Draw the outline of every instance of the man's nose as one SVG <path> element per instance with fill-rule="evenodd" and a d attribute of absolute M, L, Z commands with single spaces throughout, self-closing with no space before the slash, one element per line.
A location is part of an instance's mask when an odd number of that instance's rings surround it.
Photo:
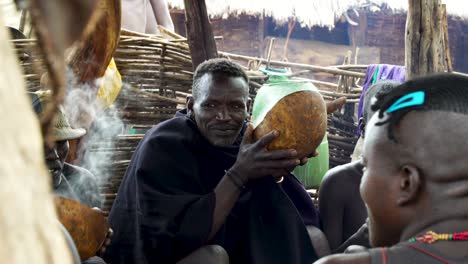
<path fill-rule="evenodd" d="M 222 108 L 218 110 L 216 118 L 219 120 L 230 120 L 231 118 L 231 116 L 228 109 L 226 108 L 228 107 L 222 107 Z"/>

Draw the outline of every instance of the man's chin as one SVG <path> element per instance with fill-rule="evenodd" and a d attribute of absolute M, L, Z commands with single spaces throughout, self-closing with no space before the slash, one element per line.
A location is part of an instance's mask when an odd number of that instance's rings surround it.
<path fill-rule="evenodd" d="M 228 147 L 233 145 L 235 141 L 235 138 L 210 138 L 212 139 L 208 139 L 211 144 L 218 147 Z"/>

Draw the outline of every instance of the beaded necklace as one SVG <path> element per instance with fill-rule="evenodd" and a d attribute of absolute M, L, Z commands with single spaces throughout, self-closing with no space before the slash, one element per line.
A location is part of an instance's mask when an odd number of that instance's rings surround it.
<path fill-rule="evenodd" d="M 424 234 L 420 236 L 410 238 L 407 242 L 412 242 L 429 243 L 429 244 L 433 243 L 437 241 L 468 241 L 468 231 L 454 233 L 448 234 L 438 234 L 432 231 L 429 231 Z"/>

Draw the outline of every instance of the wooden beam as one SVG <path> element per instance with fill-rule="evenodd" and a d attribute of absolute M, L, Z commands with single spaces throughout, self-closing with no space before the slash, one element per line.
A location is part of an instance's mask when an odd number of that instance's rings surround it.
<path fill-rule="evenodd" d="M 365 73 L 343 70 L 338 67 L 324 67 L 306 64 L 277 61 L 271 60 L 270 63 L 271 66 L 284 67 L 290 67 L 304 69 L 309 70 L 312 72 L 322 72 L 331 74 L 336 75 L 343 75 L 351 77 L 361 78 L 365 78 Z M 238 60 L 251 61 L 249 60 L 261 62 L 266 64 L 269 61 L 266 59 L 253 57 L 249 56 L 234 54 L 226 52 L 219 52 L 221 56 L 231 59 Z"/>
<path fill-rule="evenodd" d="M 409 4 L 407 16 L 405 47 L 405 62 L 407 79 L 431 73 L 447 71 L 447 68 L 444 57 L 445 56 L 443 30 L 442 16 L 440 0 L 409 0 Z"/>
<path fill-rule="evenodd" d="M 216 44 L 209 19 L 206 7 L 205 0 L 184 0 L 186 19 L 187 37 L 192 59 L 193 70 L 195 70 L 197 66 L 206 60 L 218 57 Z"/>

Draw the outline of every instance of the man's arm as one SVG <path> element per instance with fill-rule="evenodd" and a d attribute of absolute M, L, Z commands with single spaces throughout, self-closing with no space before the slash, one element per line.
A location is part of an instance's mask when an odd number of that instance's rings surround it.
<path fill-rule="evenodd" d="M 208 240 L 212 239 L 216 234 L 224 223 L 227 217 L 234 206 L 241 192 L 241 186 L 246 184 L 248 181 L 270 176 L 277 176 L 277 174 L 282 174 L 287 167 L 299 165 L 300 160 L 296 158 L 297 152 L 290 150 L 282 150 L 270 151 L 266 150 L 266 146 L 272 142 L 279 134 L 276 132 L 271 132 L 261 138 L 255 143 L 253 139 L 253 127 L 249 125 L 243 139 L 236 162 L 230 169 L 218 184 L 214 191 L 216 199 L 211 230 Z"/>
<path fill-rule="evenodd" d="M 151 5 L 158 24 L 164 27 L 173 32 L 175 31 L 174 26 L 170 13 L 168 5 L 167 0 L 150 0 Z"/>
<path fill-rule="evenodd" d="M 215 193 L 216 199 L 215 208 L 213 214 L 213 220 L 211 230 L 209 235 L 208 240 L 210 240 L 214 237 L 226 220 L 227 217 L 234 206 L 241 192 L 240 188 L 235 185 L 234 182 L 225 175 L 215 189 Z"/>
<path fill-rule="evenodd" d="M 369 242 L 368 225 L 367 220 L 358 230 L 358 231 L 340 245 L 335 251 L 336 252 L 344 252 L 348 247 L 353 245 L 357 245 L 369 248 L 371 247 Z"/>
<path fill-rule="evenodd" d="M 337 181 L 340 175 L 332 170 L 326 174 L 320 187 L 319 196 L 319 210 L 323 225 L 323 230 L 329 242 L 330 247 L 333 253 L 341 244 L 343 237 L 343 226 L 345 202 L 343 199 L 343 192 L 346 192 L 346 188 L 342 188 L 342 186 L 338 186 Z"/>
<path fill-rule="evenodd" d="M 363 253 L 349 254 L 337 254 L 329 256 L 322 258 L 315 262 L 313 263 L 316 264 L 371 264 L 371 258 L 369 253 L 367 252 L 361 252 Z"/>

